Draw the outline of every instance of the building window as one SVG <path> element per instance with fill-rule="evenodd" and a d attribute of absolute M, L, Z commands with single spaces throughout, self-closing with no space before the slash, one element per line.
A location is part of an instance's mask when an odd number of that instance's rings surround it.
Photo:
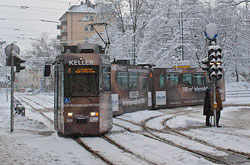
<path fill-rule="evenodd" d="M 92 26 L 90 26 L 90 31 L 94 31 L 94 27 Z"/>
<path fill-rule="evenodd" d="M 94 22 L 94 16 L 90 16 L 90 21 Z"/>
<path fill-rule="evenodd" d="M 84 17 L 80 20 L 86 22 L 87 22 L 89 18 L 87 14 L 86 16 L 82 16 Z"/>
<path fill-rule="evenodd" d="M 84 28 L 84 31 L 88 31 L 88 26 L 87 24 Z"/>
<path fill-rule="evenodd" d="M 88 43 L 89 38 L 87 37 L 85 37 L 84 40 L 85 43 Z"/>

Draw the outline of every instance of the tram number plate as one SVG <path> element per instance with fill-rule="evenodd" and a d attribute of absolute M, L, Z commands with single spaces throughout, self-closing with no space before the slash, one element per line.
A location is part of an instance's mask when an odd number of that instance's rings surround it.
<path fill-rule="evenodd" d="M 67 119 L 66 122 L 68 123 L 72 123 L 73 121 L 73 119 Z"/>
<path fill-rule="evenodd" d="M 90 117 L 90 122 L 98 122 L 98 117 Z"/>

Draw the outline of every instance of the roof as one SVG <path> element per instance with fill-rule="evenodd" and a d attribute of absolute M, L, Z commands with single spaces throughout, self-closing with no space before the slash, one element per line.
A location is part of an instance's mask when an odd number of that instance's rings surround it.
<path fill-rule="evenodd" d="M 86 6 L 88 5 L 86 4 L 82 4 L 84 5 L 73 5 L 69 8 L 67 12 L 74 13 L 96 13 L 96 10 L 94 8 Z"/>
<path fill-rule="evenodd" d="M 60 20 L 68 13 L 86 13 L 95 14 L 97 13 L 95 9 L 91 7 L 88 7 L 87 4 L 84 4 L 80 5 L 73 5 L 68 8 L 68 10 L 58 19 Z"/>

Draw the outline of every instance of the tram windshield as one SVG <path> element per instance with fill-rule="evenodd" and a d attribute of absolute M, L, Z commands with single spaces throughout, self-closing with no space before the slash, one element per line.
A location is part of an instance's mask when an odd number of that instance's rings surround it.
<path fill-rule="evenodd" d="M 99 86 L 98 67 L 91 67 L 83 66 L 81 67 L 65 67 L 64 70 L 64 95 L 73 97 L 76 96 L 87 96 L 85 97 L 92 96 L 98 96 Z"/>

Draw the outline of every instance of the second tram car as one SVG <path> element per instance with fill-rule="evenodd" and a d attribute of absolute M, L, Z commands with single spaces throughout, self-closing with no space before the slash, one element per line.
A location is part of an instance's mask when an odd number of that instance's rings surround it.
<path fill-rule="evenodd" d="M 112 118 L 111 95 L 111 66 L 109 57 L 104 55 L 101 47 L 96 44 L 77 44 L 79 46 L 71 47 L 62 55 L 58 56 L 55 63 L 55 93 L 54 118 L 54 125 L 59 135 L 66 136 L 95 136 L 106 132 L 112 128 Z"/>
<path fill-rule="evenodd" d="M 114 61 L 111 65 L 111 73 L 112 95 L 112 100 L 113 114 L 114 116 L 126 113 L 131 112 L 148 109 L 148 85 L 149 69 L 144 67 L 140 66 L 129 65 L 129 60 L 117 60 L 119 61 Z"/>
<path fill-rule="evenodd" d="M 152 85 L 150 90 L 152 94 L 153 109 L 166 108 L 170 108 L 177 107 L 195 105 L 203 105 L 205 90 L 208 88 L 212 88 L 212 83 L 208 79 L 205 72 L 200 68 L 153 68 L 153 77 L 151 80 L 153 85 Z M 217 83 L 220 88 L 220 91 L 222 95 L 222 99 L 225 100 L 225 93 L 224 80 L 223 78 Z"/>

